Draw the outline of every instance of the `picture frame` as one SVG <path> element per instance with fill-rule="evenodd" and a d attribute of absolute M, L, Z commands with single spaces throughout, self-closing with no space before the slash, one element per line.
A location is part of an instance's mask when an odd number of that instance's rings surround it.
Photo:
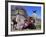
<path fill-rule="evenodd" d="M 43 2 L 5 1 L 5 36 L 19 36 L 19 35 L 37 35 L 37 34 L 44 34 L 45 33 L 45 4 Z M 40 31 L 39 30 L 33 30 L 31 31 L 30 30 L 28 31 L 28 28 L 27 31 L 20 31 L 18 30 L 18 31 L 14 31 L 14 30 L 12 30 L 12 27 L 11 27 L 11 21 L 10 20 L 12 20 L 11 18 L 12 18 L 13 15 L 16 13 L 12 14 L 14 12 L 15 9 L 14 10 L 15 6 L 17 7 L 17 10 L 19 6 L 20 8 L 24 6 L 24 8 L 26 8 L 28 12 L 28 9 L 30 7 L 32 11 L 32 8 L 34 8 L 33 10 L 35 9 L 37 11 L 39 9 L 40 9 L 38 12 L 40 12 L 41 9 L 41 13 L 38 14 L 38 16 L 40 16 L 41 18 L 40 24 L 42 25 L 40 27 L 41 27 Z M 36 7 L 38 6 L 38 9 Z M 14 7 L 13 9 L 12 7 Z M 35 7 L 35 6 L 37 6 Z M 39 7 L 41 7 L 39 8 Z M 10 12 L 12 12 L 10 13 Z M 18 7 L 17 7 L 18 6 Z M 26 6 L 26 7 L 25 6 Z M 36 9 L 35 8 L 36 8 Z M 21 11 L 21 10 L 20 11 Z M 13 12 L 12 11 L 13 11 Z M 35 12 L 35 11 L 34 11 Z M 20 14 L 21 14 L 21 13 Z M 30 13 L 29 13 L 30 14 Z M 13 31 L 13 32 L 12 32 Z"/>

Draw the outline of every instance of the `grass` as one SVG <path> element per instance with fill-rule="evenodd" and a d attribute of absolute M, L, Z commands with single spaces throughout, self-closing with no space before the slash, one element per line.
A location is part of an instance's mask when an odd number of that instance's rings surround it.
<path fill-rule="evenodd" d="M 36 29 L 41 29 L 41 25 L 36 25 Z"/>

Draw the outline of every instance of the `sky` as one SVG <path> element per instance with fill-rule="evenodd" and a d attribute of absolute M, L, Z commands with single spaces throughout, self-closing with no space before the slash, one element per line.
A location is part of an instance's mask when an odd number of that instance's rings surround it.
<path fill-rule="evenodd" d="M 37 10 L 36 11 L 37 16 L 41 17 L 41 7 L 37 6 L 24 6 L 24 8 L 27 12 L 28 16 L 32 16 L 33 12 L 33 11 Z"/>
<path fill-rule="evenodd" d="M 19 6 L 17 7 L 21 7 L 25 9 L 28 15 L 28 16 L 32 16 L 33 12 L 33 11 L 37 10 L 36 11 L 37 16 L 41 17 L 41 6 Z M 12 6 L 15 8 L 17 6 Z M 15 10 L 15 9 L 14 8 L 14 10 Z"/>

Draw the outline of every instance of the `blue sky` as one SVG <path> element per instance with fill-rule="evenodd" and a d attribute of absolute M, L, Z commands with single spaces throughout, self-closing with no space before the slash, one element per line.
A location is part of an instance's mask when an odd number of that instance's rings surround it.
<path fill-rule="evenodd" d="M 23 7 L 27 12 L 28 16 L 30 16 L 34 13 L 32 12 L 36 10 L 36 12 L 37 16 L 41 17 L 41 7 L 39 6 L 25 6 Z"/>
<path fill-rule="evenodd" d="M 36 11 L 37 16 L 41 17 L 41 6 L 19 6 L 17 7 L 21 7 L 25 9 L 28 15 L 28 16 L 32 16 L 33 12 L 33 11 L 37 10 Z M 18 6 L 12 5 L 14 8 L 16 7 Z M 14 9 L 14 10 L 15 10 L 16 9 Z"/>

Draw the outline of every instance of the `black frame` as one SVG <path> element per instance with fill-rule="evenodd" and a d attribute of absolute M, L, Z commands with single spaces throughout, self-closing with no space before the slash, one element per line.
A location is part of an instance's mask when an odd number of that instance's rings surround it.
<path fill-rule="evenodd" d="M 22 35 L 20 36 L 25 35 L 34 35 L 41 34 L 45 34 L 45 3 L 41 2 L 30 2 L 18 1 L 5 1 L 5 36 L 18 36 Z M 43 29 L 44 27 L 43 33 L 34 33 L 30 34 L 32 33 L 27 34 L 29 33 L 25 34 L 18 34 L 8 35 L 8 2 L 12 2 L 21 3 L 27 3 L 31 4 L 29 3 L 34 4 L 43 4 L 44 8 L 43 6 L 43 13 L 44 11 L 43 16 L 43 21 L 44 19 L 43 25 L 44 23 Z"/>

